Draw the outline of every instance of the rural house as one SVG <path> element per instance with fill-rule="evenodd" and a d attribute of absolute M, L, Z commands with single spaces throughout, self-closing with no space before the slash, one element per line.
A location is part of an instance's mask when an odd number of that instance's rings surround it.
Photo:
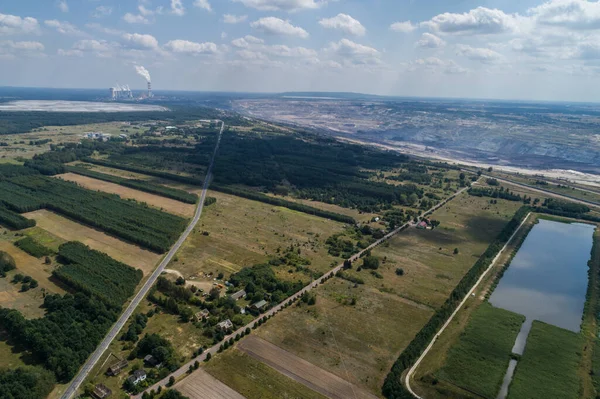
<path fill-rule="evenodd" d="M 144 363 L 152 367 L 154 367 L 158 365 L 159 363 L 157 359 L 154 356 L 150 355 L 146 355 L 143 360 L 144 360 Z"/>
<path fill-rule="evenodd" d="M 226 320 L 221 322 L 217 324 L 217 327 L 222 330 L 225 331 L 232 329 L 234 327 L 232 322 L 228 319 Z"/>
<path fill-rule="evenodd" d="M 259 311 L 261 311 L 265 309 L 267 305 L 268 304 L 266 300 L 262 300 L 260 301 L 255 303 L 251 305 L 251 309 Z"/>
<path fill-rule="evenodd" d="M 112 394 L 112 391 L 107 387 L 103 384 L 97 384 L 92 392 L 92 396 L 97 399 L 104 399 L 108 397 Z"/>
<path fill-rule="evenodd" d="M 134 385 L 136 385 L 145 380 L 146 380 L 147 375 L 145 371 L 143 370 L 137 370 L 133 372 L 133 374 L 127 379 Z"/>
<path fill-rule="evenodd" d="M 122 370 L 128 366 L 128 361 L 126 360 L 122 360 L 115 364 L 114 364 L 108 368 L 107 373 L 110 376 L 117 376 Z"/>
<path fill-rule="evenodd" d="M 197 322 L 201 322 L 202 321 L 210 316 L 210 312 L 206 309 L 204 309 L 199 312 L 194 315 L 196 316 L 194 316 Z"/>
<path fill-rule="evenodd" d="M 231 295 L 231 298 L 237 301 L 240 299 L 245 298 L 246 296 L 246 292 L 245 290 L 241 290 Z"/>

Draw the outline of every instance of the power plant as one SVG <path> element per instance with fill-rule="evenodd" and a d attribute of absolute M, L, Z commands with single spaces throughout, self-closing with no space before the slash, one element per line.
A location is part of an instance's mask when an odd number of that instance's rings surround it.
<path fill-rule="evenodd" d="M 132 91 L 128 85 L 120 85 L 117 83 L 115 87 L 111 87 L 109 90 L 110 98 L 113 100 L 117 100 L 134 99 Z M 153 96 L 150 74 L 147 69 L 142 66 L 135 65 L 135 69 L 137 73 L 144 78 L 147 83 L 147 93 L 142 92 L 139 97 L 139 99 L 149 98 L 153 98 L 154 94 Z"/>
<path fill-rule="evenodd" d="M 115 87 L 111 87 L 109 90 L 111 99 L 115 100 L 124 99 L 132 99 L 133 95 L 131 90 L 128 85 L 126 85 L 122 86 L 117 83 Z"/>

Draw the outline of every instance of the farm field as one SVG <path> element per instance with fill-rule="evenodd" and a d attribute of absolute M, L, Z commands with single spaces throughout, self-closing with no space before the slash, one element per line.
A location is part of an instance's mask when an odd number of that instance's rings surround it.
<path fill-rule="evenodd" d="M 270 256 L 275 255 L 278 248 L 284 249 L 298 243 L 303 257 L 310 259 L 312 263 L 309 267 L 313 270 L 323 272 L 329 269 L 334 258 L 328 255 L 324 240 L 333 234 L 344 230 L 344 225 L 322 218 L 210 190 L 208 196 L 217 198 L 217 203 L 204 208 L 204 212 L 199 224 L 178 253 L 178 260 L 171 263 L 168 268 L 177 270 L 189 279 L 204 273 L 223 273 L 227 275 L 239 271 L 242 267 L 265 262 Z"/>
<path fill-rule="evenodd" d="M 489 199 L 469 196 L 465 192 L 434 213 L 431 218 L 440 221 L 440 226 L 433 230 L 408 229 L 392 238 L 389 242 L 375 249 L 372 255 L 385 259 L 378 271 L 384 278 L 380 280 L 364 272 L 357 272 L 355 268 L 348 273 L 363 279 L 369 284 L 377 285 L 383 290 L 434 308 L 441 306 L 467 270 L 469 270 L 522 204 L 518 202 L 499 200 L 497 205 L 489 204 Z M 398 267 L 404 270 L 404 276 L 397 276 L 395 272 Z M 454 254 L 454 248 L 458 249 L 458 254 Z"/>
<path fill-rule="evenodd" d="M 147 193 L 127 187 L 112 183 L 72 173 L 57 175 L 56 177 L 64 180 L 74 182 L 87 189 L 119 195 L 122 199 L 133 199 L 139 202 L 144 203 L 164 211 L 186 217 L 192 217 L 195 210 L 195 205 L 185 203 L 153 194 Z"/>
<path fill-rule="evenodd" d="M 31 256 L 7 241 L 0 241 L 0 251 L 6 252 L 14 258 L 17 268 L 7 274 L 7 278 L 0 278 L 0 306 L 7 308 L 19 310 L 25 317 L 32 318 L 42 317 L 45 312 L 41 307 L 44 297 L 43 290 L 49 293 L 64 294 L 65 290 L 51 281 L 51 273 L 54 267 L 51 265 L 44 264 L 44 260 Z M 12 284 L 11 281 L 13 276 L 18 273 L 29 276 L 38 281 L 39 286 L 26 292 L 20 292 L 21 284 Z"/>
<path fill-rule="evenodd" d="M 350 397 L 354 397 L 358 399 L 376 399 L 377 397 L 339 377 L 302 359 L 295 355 L 255 336 L 251 336 L 239 343 L 238 348 L 250 356 L 270 366 L 282 374 L 302 383 L 313 390 L 333 399 L 342 399 Z"/>
<path fill-rule="evenodd" d="M 313 364 L 371 392 L 379 394 L 384 377 L 399 354 L 432 315 L 432 310 L 394 295 L 379 291 L 375 286 L 359 285 L 355 288 L 353 283 L 337 278 L 333 278 L 313 291 L 317 294 L 315 306 L 293 306 L 285 310 L 268 324 L 257 331 L 258 336 L 308 361 Z M 356 304 L 350 305 L 354 297 Z"/>
<path fill-rule="evenodd" d="M 470 392 L 476 393 L 485 398 L 493 398 L 497 396 L 509 363 L 511 351 L 522 324 L 525 320 L 524 316 L 491 306 L 489 303 L 484 303 L 474 312 L 468 325 L 456 344 L 449 351 L 446 364 L 436 375 L 438 379 L 453 384 Z"/>
<path fill-rule="evenodd" d="M 579 334 L 534 320 L 532 328 L 528 337 L 524 353 L 518 364 L 509 390 L 508 399 L 528 398 L 532 399 L 553 398 L 567 399 L 580 397 L 580 382 L 578 374 L 583 338 Z"/>
<path fill-rule="evenodd" d="M 243 352 L 237 349 L 230 349 L 214 358 L 204 366 L 205 371 L 223 382 L 248 399 L 267 399 L 290 398 L 315 399 L 324 399 L 325 397 L 273 369 Z M 186 384 L 188 378 L 194 379 L 195 374 L 184 380 L 181 385 Z M 198 396 L 202 399 L 212 399 L 212 397 L 204 396 Z M 181 390 L 184 394 L 188 392 L 193 393 L 188 390 Z M 192 396 L 188 395 L 192 399 L 196 399 Z M 204 379 L 206 377 L 196 377 Z"/>
<path fill-rule="evenodd" d="M 66 241 L 79 241 L 94 249 L 107 254 L 117 260 L 131 266 L 142 270 L 146 274 L 151 273 L 162 256 L 149 251 L 127 243 L 99 231 L 78 223 L 47 210 L 40 210 L 24 214 L 25 217 L 36 220 L 37 226 Z"/>
<path fill-rule="evenodd" d="M 186 378 L 180 383 L 175 385 L 174 388 L 190 399 L 244 399 L 244 397 L 215 378 L 202 369 L 195 371 L 192 375 Z M 248 372 L 247 368 L 244 372 Z"/>
<path fill-rule="evenodd" d="M 154 177 L 138 173 L 128 171 L 121 169 L 114 168 L 88 163 L 80 161 L 75 161 L 66 165 L 73 166 L 79 166 L 87 168 L 94 171 L 128 179 L 147 180 L 152 180 L 156 179 Z"/>

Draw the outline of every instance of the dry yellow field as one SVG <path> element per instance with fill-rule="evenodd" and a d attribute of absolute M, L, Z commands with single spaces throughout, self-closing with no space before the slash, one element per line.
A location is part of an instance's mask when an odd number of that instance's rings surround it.
<path fill-rule="evenodd" d="M 17 266 L 17 269 L 9 273 L 7 277 L 0 280 L 0 306 L 21 311 L 25 316 L 31 318 L 42 317 L 45 311 L 39 307 L 43 304 L 43 293 L 42 289 L 49 293 L 65 294 L 65 291 L 51 280 L 51 273 L 53 269 L 53 265 L 48 265 L 44 264 L 44 260 L 33 257 L 18 248 L 8 241 L 0 241 L 0 250 L 9 254 L 13 257 Z M 26 292 L 19 292 L 22 284 L 13 284 L 10 282 L 13 276 L 18 273 L 29 276 L 38 281 L 39 286 Z"/>
<path fill-rule="evenodd" d="M 152 272 L 162 256 L 146 250 L 132 244 L 129 244 L 102 232 L 70 220 L 52 212 L 45 210 L 40 210 L 24 214 L 25 217 L 36 220 L 38 226 L 63 239 L 69 241 L 79 241 L 87 245 L 91 248 L 105 253 L 117 260 L 133 267 L 141 269 L 146 275 Z"/>
<path fill-rule="evenodd" d="M 100 191 L 118 195 L 124 199 L 133 199 L 170 213 L 186 217 L 192 217 L 195 210 L 195 205 L 191 204 L 187 204 L 179 201 L 148 193 L 112 183 L 72 173 L 67 173 L 55 176 L 64 180 L 74 182 L 85 188 L 96 191 Z"/>
<path fill-rule="evenodd" d="M 178 254 L 178 261 L 170 263 L 169 268 L 178 270 L 187 278 L 208 272 L 229 274 L 239 271 L 242 267 L 264 262 L 277 253 L 278 248 L 283 250 L 291 245 L 298 245 L 302 256 L 311 260 L 311 270 L 323 272 L 329 270 L 334 258 L 328 255 L 325 242 L 328 237 L 345 229 L 343 224 L 318 217 L 218 192 L 211 191 L 207 194 L 218 199 L 215 204 L 204 208 L 201 220 Z M 282 274 L 287 274 L 288 268 L 281 266 Z"/>

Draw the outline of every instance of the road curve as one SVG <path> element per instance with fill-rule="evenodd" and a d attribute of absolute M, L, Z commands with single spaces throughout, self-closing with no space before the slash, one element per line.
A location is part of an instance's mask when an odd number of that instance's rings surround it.
<path fill-rule="evenodd" d="M 203 185 L 201 196 L 194 217 L 178 240 L 163 259 L 138 292 L 114 325 L 74 378 L 61 398 L 66 399 L 72 398 L 77 392 L 82 383 L 99 360 L 110 344 L 121 330 L 147 293 L 183 244 L 198 222 L 201 216 L 209 184 L 211 179 L 213 166 L 221 140 L 225 125 L 221 120 L 222 125 L 220 129 L 216 145 L 212 157 Z"/>
<path fill-rule="evenodd" d="M 521 229 L 522 227 L 529 218 L 532 213 L 528 213 L 517 229 L 513 233 L 506 243 L 494 258 L 487 269 L 483 272 L 481 276 L 467 293 L 463 299 L 445 323 L 432 339 L 429 344 L 415 363 L 408 371 L 405 377 L 405 385 L 409 392 L 417 399 L 425 399 L 414 392 L 410 384 L 410 379 L 422 361 L 431 349 L 439 337 L 451 322 L 460 309 L 462 308 L 471 295 L 471 294 L 478 286 L 488 273 L 493 267 L 504 252 L 515 236 Z"/>
<path fill-rule="evenodd" d="M 209 348 L 197 357 L 182 366 L 177 370 L 139 394 L 131 397 L 135 399 L 141 399 L 144 392 L 157 391 L 159 387 L 166 388 L 170 378 L 173 377 L 177 380 L 181 377 L 189 373 L 190 366 L 193 366 L 196 361 L 201 362 L 205 360 L 207 354 L 209 353 L 213 356 L 218 353 L 219 348 L 223 342 L 235 337 L 237 334 L 241 334 L 247 328 L 252 329 L 258 322 L 258 320 L 266 316 L 271 316 L 282 310 L 285 306 L 291 303 L 305 293 L 317 287 L 321 284 L 328 278 L 334 275 L 343 268 L 344 264 L 342 263 L 318 279 L 312 282 L 301 290 L 261 315 L 246 325 L 233 332 L 224 338 L 224 340 Z M 394 230 L 350 258 L 352 262 L 358 260 L 364 253 L 373 249 L 403 230 L 411 226 L 411 222 L 408 222 Z M 468 186 L 458 191 L 450 197 L 430 209 L 423 214 L 423 217 L 435 211 L 468 189 Z"/>

